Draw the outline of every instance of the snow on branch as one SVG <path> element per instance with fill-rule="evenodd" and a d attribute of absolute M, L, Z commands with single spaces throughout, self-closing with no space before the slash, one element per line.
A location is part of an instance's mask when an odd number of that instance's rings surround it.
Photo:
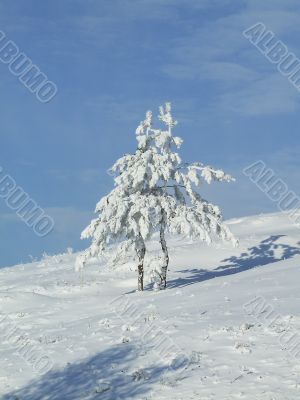
<path fill-rule="evenodd" d="M 160 106 L 159 109 L 159 114 L 158 118 L 168 126 L 169 130 L 170 131 L 176 124 L 177 126 L 177 121 L 173 119 L 171 112 L 171 104 L 172 103 L 168 102 L 164 105 L 166 106 Z"/>
<path fill-rule="evenodd" d="M 234 238 L 222 220 L 220 209 L 202 198 L 199 193 L 199 188 L 203 182 L 222 181 L 229 182 L 235 179 L 221 170 L 206 166 L 199 162 L 189 164 L 182 161 L 177 151 L 182 143 L 182 139 L 172 135 L 172 129 L 177 123 L 172 116 L 170 102 L 159 108 L 158 119 L 167 126 L 168 130 L 157 129 L 152 127 L 152 112 L 148 111 L 145 118 L 136 129 L 137 148 L 134 154 L 126 154 L 115 162 L 110 171 L 113 175 L 115 186 L 113 190 L 99 201 L 96 206 L 97 216 L 82 233 L 82 238 L 92 238 L 92 244 L 79 261 L 83 265 L 92 257 L 103 254 L 112 243 L 130 243 L 137 253 L 139 259 L 144 256 L 145 241 L 151 238 L 154 233 L 159 231 L 164 251 L 166 251 L 164 232 L 186 235 L 210 243 L 214 236 L 236 243 Z M 128 246 L 119 245 L 121 253 L 128 250 Z M 116 260 L 120 257 L 116 255 Z"/>

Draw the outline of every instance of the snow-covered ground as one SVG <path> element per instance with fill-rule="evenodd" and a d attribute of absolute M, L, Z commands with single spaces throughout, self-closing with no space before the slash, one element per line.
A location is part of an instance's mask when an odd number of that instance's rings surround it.
<path fill-rule="evenodd" d="M 129 270 L 128 263 L 117 271 L 111 271 L 103 266 L 91 265 L 80 274 L 74 272 L 75 254 L 69 254 L 47 257 L 38 262 L 0 269 L 0 390 L 2 399 L 36 400 L 129 399 L 183 399 L 217 399 L 294 400 L 300 397 L 300 232 L 284 214 L 269 214 L 227 221 L 234 234 L 239 238 L 240 246 L 234 249 L 228 244 L 218 243 L 209 247 L 203 244 L 175 238 L 170 241 L 170 270 L 167 290 L 159 292 L 147 290 L 142 293 L 135 292 L 137 281 L 136 272 Z"/>

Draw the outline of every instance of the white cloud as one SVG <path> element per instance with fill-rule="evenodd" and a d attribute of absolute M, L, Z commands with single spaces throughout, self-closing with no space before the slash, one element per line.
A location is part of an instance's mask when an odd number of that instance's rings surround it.
<path fill-rule="evenodd" d="M 300 48 L 296 43 L 292 34 L 300 29 L 298 18 L 299 14 L 292 10 L 299 5 L 294 1 L 288 1 L 284 4 L 279 2 L 265 2 L 248 0 L 244 2 L 244 8 L 237 8 L 228 15 L 204 21 L 198 29 L 190 29 L 185 36 L 174 39 L 172 47 L 169 52 L 169 62 L 162 67 L 163 71 L 174 79 L 187 80 L 211 81 L 215 83 L 214 106 L 214 112 L 235 112 L 240 114 L 251 115 L 293 112 L 299 108 L 298 93 L 288 80 L 281 77 L 275 65 L 271 64 L 252 44 L 243 37 L 242 32 L 248 27 L 259 21 L 264 22 L 268 29 L 273 29 L 278 39 L 284 40 L 287 36 L 285 43 L 292 51 L 297 47 L 300 55 Z"/>
<path fill-rule="evenodd" d="M 255 115 L 279 113 L 287 113 L 296 111 L 299 104 L 299 92 L 283 77 L 278 73 L 271 74 L 272 75 L 258 79 L 239 89 L 231 92 L 225 92 L 218 97 L 218 105 L 224 110 L 232 111 L 244 115 Z"/>

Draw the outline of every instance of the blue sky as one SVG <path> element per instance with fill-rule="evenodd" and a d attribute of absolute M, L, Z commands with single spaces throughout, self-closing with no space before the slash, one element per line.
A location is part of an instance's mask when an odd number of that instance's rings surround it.
<path fill-rule="evenodd" d="M 80 242 L 79 235 L 93 215 L 94 207 L 99 198 L 112 188 L 112 182 L 106 171 L 118 157 L 135 149 L 135 128 L 148 108 L 155 112 L 160 104 L 166 101 L 172 101 L 174 114 L 179 121 L 176 133 L 184 139 L 181 155 L 187 161 L 201 161 L 224 169 L 238 178 L 234 184 L 218 184 L 204 191 L 208 199 L 220 205 L 226 218 L 276 211 L 276 204 L 270 201 L 241 171 L 246 165 L 261 159 L 299 195 L 300 162 L 299 123 L 300 94 L 277 70 L 242 34 L 243 30 L 260 20 L 300 58 L 300 2 L 295 0 L 219 0 L 60 0 L 42 1 L 2 0 L 0 4 L 0 28 L 58 87 L 58 93 L 50 103 L 42 104 L 9 71 L 6 65 L 0 63 L 0 105 L 1 109 L 0 130 L 1 140 L 0 155 L 1 165 L 55 221 L 54 231 L 45 238 L 39 238 L 0 200 L 0 266 L 9 265 L 29 260 L 29 255 L 39 258 L 44 251 L 51 254 L 65 251 L 68 246 L 77 250 L 88 246 L 88 242 Z"/>

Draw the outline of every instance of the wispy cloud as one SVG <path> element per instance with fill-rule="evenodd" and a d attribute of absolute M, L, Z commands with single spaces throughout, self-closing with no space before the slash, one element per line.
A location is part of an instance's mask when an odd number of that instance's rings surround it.
<path fill-rule="evenodd" d="M 215 111 L 232 112 L 245 115 L 252 115 L 294 112 L 299 106 L 298 95 L 288 82 L 282 79 L 275 66 L 269 63 L 242 35 L 243 30 L 258 21 L 262 21 L 280 37 L 293 50 L 297 48 L 300 56 L 300 48 L 295 37 L 291 36 L 291 32 L 299 32 L 298 15 L 293 10 L 300 5 L 294 1 L 280 2 L 262 2 L 249 0 L 243 2 L 244 7 L 231 11 L 219 18 L 217 17 L 204 23 L 197 29 L 190 30 L 185 36 L 174 39 L 172 47 L 169 52 L 169 62 L 162 67 L 163 71 L 172 78 L 182 80 L 196 80 L 205 82 L 210 81 L 216 85 L 216 93 L 213 101 Z"/>
<path fill-rule="evenodd" d="M 278 72 L 265 77 L 261 77 L 248 85 L 244 85 L 240 88 L 228 92 L 224 92 L 218 96 L 217 102 L 219 107 L 226 111 L 230 111 L 245 115 L 257 115 L 279 113 L 286 113 L 296 111 L 299 106 L 299 93 L 290 85 L 286 81 Z"/>

